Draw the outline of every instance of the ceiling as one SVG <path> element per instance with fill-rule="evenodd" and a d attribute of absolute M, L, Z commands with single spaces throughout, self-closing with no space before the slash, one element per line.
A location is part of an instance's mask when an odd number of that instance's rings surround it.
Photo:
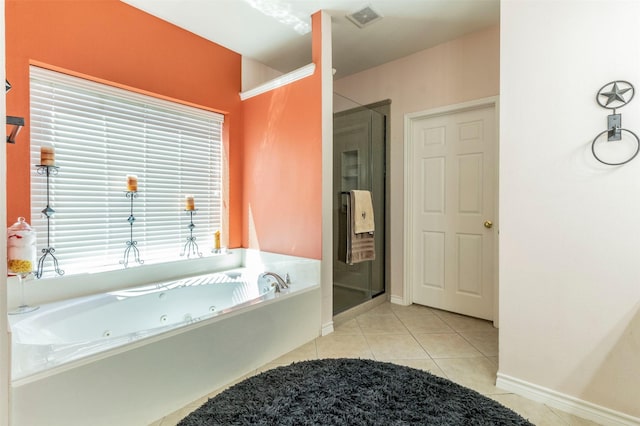
<path fill-rule="evenodd" d="M 310 27 L 310 16 L 318 10 L 325 10 L 332 18 L 333 66 L 336 70 L 337 79 L 414 53 L 498 23 L 499 19 L 500 0 L 122 0 L 122 1 L 268 66 L 281 72 L 288 72 L 311 62 L 311 33 L 301 34 L 293 25 Z M 345 17 L 368 6 L 383 17 L 361 29 Z"/>

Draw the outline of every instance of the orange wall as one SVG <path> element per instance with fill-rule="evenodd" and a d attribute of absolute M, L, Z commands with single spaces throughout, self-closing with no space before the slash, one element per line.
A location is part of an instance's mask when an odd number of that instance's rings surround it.
<path fill-rule="evenodd" d="M 229 247 L 256 247 L 262 250 L 315 258 L 321 258 L 321 99 L 319 14 L 314 15 L 313 59 L 318 68 L 313 76 L 241 103 L 238 94 L 241 88 L 241 56 L 235 53 L 116 0 L 70 1 L 66 0 L 5 0 L 7 76 L 14 88 L 7 95 L 7 114 L 25 117 L 27 122 L 15 145 L 7 145 L 7 183 L 8 225 L 19 216 L 30 217 L 29 182 L 30 171 L 29 154 L 29 62 L 37 62 L 206 107 L 225 113 L 225 148 L 229 162 Z"/>
<path fill-rule="evenodd" d="M 29 161 L 29 61 L 36 61 L 206 107 L 225 113 L 225 148 L 229 162 L 229 183 L 230 247 L 237 247 L 241 245 L 242 173 L 242 105 L 238 95 L 241 89 L 241 59 L 240 55 L 116 0 L 71 1 L 55 0 L 6 0 L 5 7 L 6 30 L 6 76 L 14 88 L 7 94 L 7 114 L 25 117 L 26 125 L 17 138 L 16 145 L 7 145 L 7 187 L 8 223 L 13 223 L 18 216 L 30 217 L 29 183 L 31 165 Z"/>
<path fill-rule="evenodd" d="M 243 246 L 274 252 L 320 259 L 322 243 L 322 213 L 321 208 L 322 168 L 320 48 L 320 15 L 313 15 L 313 58 L 316 68 L 314 75 L 280 88 L 244 101 L 244 159 Z"/>

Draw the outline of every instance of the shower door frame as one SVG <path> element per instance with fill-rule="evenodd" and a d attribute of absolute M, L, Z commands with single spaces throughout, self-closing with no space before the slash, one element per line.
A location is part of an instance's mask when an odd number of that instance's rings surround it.
<path fill-rule="evenodd" d="M 369 297 L 355 305 L 346 308 L 338 312 L 335 312 L 335 305 L 332 300 L 333 312 L 334 316 L 381 296 L 389 298 L 389 282 L 390 276 L 389 254 L 389 199 L 388 168 L 390 151 L 389 147 L 390 139 L 390 114 L 391 100 L 385 100 L 334 113 L 334 118 L 342 114 L 355 113 L 361 111 L 370 110 L 382 116 L 382 146 L 383 150 L 382 179 L 382 183 L 383 187 L 381 192 L 384 198 L 382 209 L 384 213 L 384 231 L 377 234 L 383 237 L 382 253 L 376 253 L 376 258 L 380 260 L 383 271 L 381 275 L 382 283 L 382 289 L 374 294 L 371 288 L 371 275 L 369 278 Z M 334 253 L 332 261 L 334 265 L 338 254 Z M 340 195 L 334 193 L 334 204 L 336 199 L 340 199 Z M 341 166 L 336 163 L 334 158 L 333 168 Z M 332 208 L 335 215 L 335 204 Z M 338 226 L 338 223 L 334 223 L 334 228 Z M 372 162 L 370 162 L 369 167 L 373 167 Z M 334 242 L 334 246 L 338 243 L 339 242 Z M 335 193 L 335 185 L 333 190 Z"/>

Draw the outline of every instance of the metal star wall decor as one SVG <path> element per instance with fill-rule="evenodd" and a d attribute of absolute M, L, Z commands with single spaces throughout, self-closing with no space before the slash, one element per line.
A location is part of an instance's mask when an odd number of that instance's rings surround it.
<path fill-rule="evenodd" d="M 624 106 L 632 100 L 635 94 L 635 90 L 632 84 L 623 80 L 618 80 L 606 84 L 599 90 L 596 98 L 599 105 L 608 109 L 616 109 Z M 602 104 L 602 98 L 606 98 L 606 103 Z"/>

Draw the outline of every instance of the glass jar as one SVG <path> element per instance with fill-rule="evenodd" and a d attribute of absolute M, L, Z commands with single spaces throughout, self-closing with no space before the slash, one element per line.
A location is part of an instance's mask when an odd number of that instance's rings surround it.
<path fill-rule="evenodd" d="M 34 271 L 36 260 L 36 232 L 26 221 L 24 217 L 19 217 L 17 222 L 7 229 L 7 243 L 8 273 L 14 275 L 25 275 Z"/>

